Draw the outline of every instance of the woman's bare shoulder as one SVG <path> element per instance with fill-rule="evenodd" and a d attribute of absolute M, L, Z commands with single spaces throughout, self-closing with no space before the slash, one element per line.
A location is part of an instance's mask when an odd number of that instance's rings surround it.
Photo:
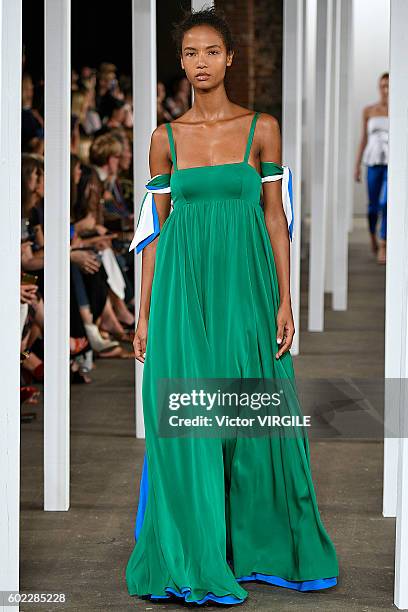
<path fill-rule="evenodd" d="M 278 133 L 280 132 L 280 128 L 278 119 L 274 116 L 270 114 L 263 112 L 259 113 L 258 121 L 261 131 L 266 130 L 270 133 L 271 132 Z"/>
<path fill-rule="evenodd" d="M 273 142 L 276 147 L 280 147 L 281 137 L 280 126 L 277 118 L 270 114 L 261 112 L 258 118 L 258 128 L 255 133 L 255 142 L 259 144 L 261 150 L 266 146 L 269 147 Z"/>
<path fill-rule="evenodd" d="M 373 103 L 373 104 L 368 105 L 363 108 L 363 117 L 367 119 L 371 117 L 379 115 L 382 107 L 377 103 Z"/>
<path fill-rule="evenodd" d="M 165 124 L 161 124 L 153 131 L 151 135 L 150 152 L 150 159 L 159 164 L 168 164 L 170 157 L 170 146 L 166 128 Z"/>
<path fill-rule="evenodd" d="M 151 139 L 152 144 L 154 143 L 163 144 L 166 139 L 168 138 L 167 133 L 167 129 L 164 123 L 156 127 L 154 131 L 152 132 Z"/>

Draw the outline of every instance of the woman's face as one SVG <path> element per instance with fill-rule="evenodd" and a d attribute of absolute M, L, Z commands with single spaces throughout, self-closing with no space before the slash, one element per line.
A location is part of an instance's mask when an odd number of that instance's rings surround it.
<path fill-rule="evenodd" d="M 379 87 L 380 95 L 382 99 L 384 102 L 388 102 L 389 84 L 389 79 L 387 78 L 383 78 L 380 80 Z"/>
<path fill-rule="evenodd" d="M 80 163 L 77 163 L 74 167 L 73 174 L 73 178 L 75 186 L 76 185 L 78 185 L 81 177 L 82 172 Z"/>
<path fill-rule="evenodd" d="M 33 100 L 34 90 L 34 86 L 31 77 L 27 76 L 23 79 L 22 84 L 22 96 L 23 104 L 26 106 L 31 105 Z"/>
<path fill-rule="evenodd" d="M 32 193 L 35 193 L 37 187 L 38 175 L 37 168 L 34 168 L 29 176 L 27 186 L 28 191 Z"/>
<path fill-rule="evenodd" d="M 158 102 L 163 102 L 166 96 L 166 91 L 165 87 L 163 83 L 159 81 L 157 84 L 157 96 Z"/>
<path fill-rule="evenodd" d="M 119 167 L 119 163 L 121 156 L 120 154 L 116 154 L 111 155 L 108 160 L 108 172 L 110 176 L 115 175 L 117 175 Z"/>
<path fill-rule="evenodd" d="M 44 196 L 44 174 L 42 171 L 38 171 L 38 175 L 36 187 L 36 194 L 40 197 L 38 198 L 43 198 Z"/>
<path fill-rule="evenodd" d="M 123 125 L 124 122 L 126 117 L 125 112 L 125 107 L 122 107 L 118 109 L 113 110 L 112 119 L 118 123 L 118 124 Z"/>
<path fill-rule="evenodd" d="M 185 33 L 182 42 L 182 51 L 181 64 L 186 73 L 186 77 L 195 89 L 208 90 L 213 88 L 223 81 L 225 77 L 226 67 L 232 65 L 233 52 L 229 55 L 227 55 L 225 44 L 220 34 L 213 27 L 206 25 L 200 25 L 192 28 Z"/>
<path fill-rule="evenodd" d="M 121 157 L 120 160 L 120 169 L 124 171 L 128 170 L 130 166 L 132 158 L 132 154 L 131 149 L 129 143 L 127 139 L 125 139 Z"/>

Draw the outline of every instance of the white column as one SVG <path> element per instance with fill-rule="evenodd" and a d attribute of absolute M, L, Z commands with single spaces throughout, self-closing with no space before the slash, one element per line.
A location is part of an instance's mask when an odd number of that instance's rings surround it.
<path fill-rule="evenodd" d="M 305 37 L 303 70 L 304 72 L 304 103 L 305 107 L 304 120 L 303 151 L 302 167 L 303 171 L 302 182 L 303 180 L 303 191 L 302 208 L 308 215 L 311 211 L 312 191 L 312 158 L 314 154 L 314 145 L 315 137 L 314 122 L 315 118 L 316 74 L 316 13 L 317 9 L 316 4 L 316 0 L 306 0 L 304 25 Z M 303 244 L 301 250 L 301 258 L 306 261 L 307 245 Z"/>
<path fill-rule="evenodd" d="M 326 232 L 325 249 L 325 270 L 324 293 L 332 293 L 335 282 L 333 278 L 333 255 L 334 219 L 335 193 L 334 188 L 337 178 L 337 168 L 334 162 L 335 151 L 338 145 L 336 135 L 335 124 L 337 109 L 337 101 L 335 97 L 338 90 L 338 79 L 336 79 L 336 65 L 338 61 L 338 48 L 336 47 L 337 19 L 337 0 L 332 0 L 332 16 L 331 23 L 327 25 L 330 29 L 327 44 L 330 44 L 330 65 L 329 69 L 330 79 L 328 86 L 330 90 L 328 114 L 329 127 L 327 133 L 327 140 L 326 145 L 328 159 L 327 184 Z"/>
<path fill-rule="evenodd" d="M 282 144 L 282 161 L 291 168 L 293 175 L 293 188 L 295 209 L 294 232 L 290 255 L 292 307 L 296 332 L 291 350 L 292 355 L 297 355 L 299 351 L 299 343 L 300 327 L 299 323 L 300 299 L 300 256 L 301 234 L 301 187 L 302 165 L 302 108 L 303 86 L 303 22 L 304 0 L 285 0 L 284 5 L 283 60 L 283 95 Z"/>
<path fill-rule="evenodd" d="M 408 3 L 404 0 L 391 0 L 390 73 L 390 96 L 389 103 L 390 125 L 390 137 L 388 199 L 393 204 L 388 207 L 387 226 L 386 326 L 386 378 L 394 378 L 393 386 L 402 378 L 399 402 L 406 422 L 407 414 L 406 379 L 408 375 L 408 279 L 406 269 L 408 253 L 408 213 L 407 208 L 408 186 L 408 66 L 406 60 L 408 49 L 408 40 L 406 34 L 406 25 L 408 21 Z M 385 438 L 384 477 L 384 508 L 389 515 L 393 512 L 396 497 L 396 535 L 394 604 L 400 609 L 408 609 L 408 438 L 399 439 Z M 394 407 L 390 402 L 390 397 L 386 393 L 386 419 L 391 420 Z M 397 445 L 399 441 L 399 459 L 397 462 Z"/>
<path fill-rule="evenodd" d="M 140 206 L 145 189 L 145 184 L 150 176 L 149 163 L 149 151 L 151 135 L 157 125 L 156 26 L 156 0 L 132 0 L 132 42 L 133 64 L 133 89 L 134 111 L 133 146 L 134 190 L 134 199 L 135 220 L 139 218 Z M 136 436 L 143 439 L 145 435 L 142 407 L 142 388 L 143 366 L 139 361 L 135 360 L 136 424 Z M 135 252 L 135 302 L 137 310 L 140 300 L 141 268 L 142 255 Z"/>
<path fill-rule="evenodd" d="M 400 440 L 399 454 L 398 489 L 396 532 L 395 567 L 394 600 L 396 607 L 404 610 L 408 610 L 408 584 L 407 580 L 408 570 L 408 441 L 406 437 Z"/>
<path fill-rule="evenodd" d="M 69 436 L 70 432 L 69 407 L 70 396 L 69 379 L 70 270 L 69 246 L 70 242 L 70 111 L 71 53 L 70 0 L 45 0 L 45 300 L 45 341 L 44 426 L 44 510 L 67 510 L 69 506 L 69 475 L 70 471 L 69 450 Z"/>
<path fill-rule="evenodd" d="M 0 250 L 2 265 L 2 296 L 0 302 L 0 319 L 2 323 L 2 349 L 0 353 L 0 369 L 2 373 L 2 402 L 0 413 L 0 591 L 19 591 L 19 531 L 20 509 L 20 366 L 19 362 L 20 340 L 20 300 L 19 289 L 20 283 L 21 187 L 21 146 L 20 142 L 21 110 L 21 70 L 22 28 L 21 0 L 0 0 L 0 187 L 2 202 L 2 221 L 0 225 Z M 19 610 L 18 606 L 8 606 L 0 599 L 0 609 L 9 612 Z"/>
<path fill-rule="evenodd" d="M 332 306 L 334 310 L 346 310 L 348 293 L 348 240 L 349 218 L 348 212 L 351 208 L 352 188 L 353 165 L 352 136 L 351 130 L 352 96 L 352 10 L 352 0 L 336 0 L 335 62 L 334 79 L 335 83 L 334 98 L 334 117 L 333 124 L 334 140 L 332 164 L 334 169 L 333 184 L 333 196 L 332 239 L 331 244 L 332 260 L 331 275 L 334 281 L 332 292 Z"/>
<path fill-rule="evenodd" d="M 390 84 L 389 107 L 390 125 L 389 148 L 388 201 L 392 203 L 387 210 L 387 256 L 385 338 L 385 378 L 394 380 L 385 386 L 385 425 L 394 421 L 394 411 L 401 401 L 400 391 L 396 382 L 403 376 L 402 363 L 406 340 L 402 332 L 405 322 L 404 304 L 407 298 L 406 265 L 407 228 L 404 222 L 406 211 L 408 192 L 406 181 L 408 163 L 407 144 L 408 72 L 405 56 L 408 44 L 403 20 L 407 14 L 408 6 L 406 2 L 393 0 L 391 4 L 390 53 Z M 396 516 L 397 500 L 398 438 L 386 436 L 384 440 L 384 474 L 383 497 L 383 515 L 387 517 Z"/>
<path fill-rule="evenodd" d="M 316 72 L 314 117 L 313 121 L 314 131 L 314 142 L 311 147 L 312 151 L 311 160 L 311 177 L 312 181 L 311 200 L 310 255 L 309 272 L 309 299 L 308 330 L 313 331 L 322 331 L 324 327 L 324 297 L 325 275 L 325 261 L 327 226 L 329 159 L 330 109 L 331 52 L 332 54 L 331 31 L 333 4 L 333 0 L 317 0 L 316 43 Z"/>

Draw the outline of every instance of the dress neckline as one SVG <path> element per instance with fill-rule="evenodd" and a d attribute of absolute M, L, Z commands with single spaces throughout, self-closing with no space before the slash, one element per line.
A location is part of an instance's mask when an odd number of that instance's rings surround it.
<path fill-rule="evenodd" d="M 389 119 L 389 115 L 373 115 L 368 118 L 368 120 L 375 119 Z"/>
<path fill-rule="evenodd" d="M 170 150 L 173 164 L 173 174 L 177 171 L 196 169 L 210 168 L 245 164 L 252 167 L 259 176 L 258 170 L 249 164 L 249 156 L 252 145 L 256 124 L 260 113 L 257 110 L 252 117 L 243 160 L 239 162 L 235 162 L 210 165 L 204 165 L 200 166 L 183 168 L 178 170 L 177 157 L 173 132 L 172 127 L 170 122 L 166 122 L 165 125 L 167 132 L 170 146 Z"/>
<path fill-rule="evenodd" d="M 261 180 L 261 175 L 253 165 L 248 162 L 243 160 L 244 161 L 218 164 L 209 165 L 205 165 L 193 167 L 188 167 L 179 169 L 173 167 L 173 172 L 171 173 L 171 177 L 177 173 L 194 170 L 199 170 L 216 168 L 232 166 L 239 166 L 243 165 L 247 166 L 253 170 Z"/>

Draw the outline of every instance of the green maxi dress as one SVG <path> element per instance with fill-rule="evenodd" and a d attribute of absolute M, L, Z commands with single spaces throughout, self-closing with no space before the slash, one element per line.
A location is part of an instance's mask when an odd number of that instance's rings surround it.
<path fill-rule="evenodd" d="M 295 378 L 290 352 L 277 359 L 276 316 L 279 305 L 278 282 L 272 249 L 261 203 L 261 176 L 248 161 L 258 113 L 253 116 L 243 162 L 178 169 L 171 124 L 167 124 L 174 171 L 169 177 L 173 209 L 161 229 L 156 252 L 142 390 L 146 445 L 135 531 L 136 543 L 125 568 L 128 593 L 160 601 L 176 596 L 186 602 L 204 603 L 209 600 L 227 604 L 241 603 L 249 594 L 241 584 L 254 580 L 303 591 L 328 588 L 337 584 L 338 564 L 335 548 L 321 520 L 312 479 L 308 438 L 250 437 L 223 438 L 165 437 L 158 436 L 157 382 L 159 378 L 208 377 L 223 378 Z"/>

